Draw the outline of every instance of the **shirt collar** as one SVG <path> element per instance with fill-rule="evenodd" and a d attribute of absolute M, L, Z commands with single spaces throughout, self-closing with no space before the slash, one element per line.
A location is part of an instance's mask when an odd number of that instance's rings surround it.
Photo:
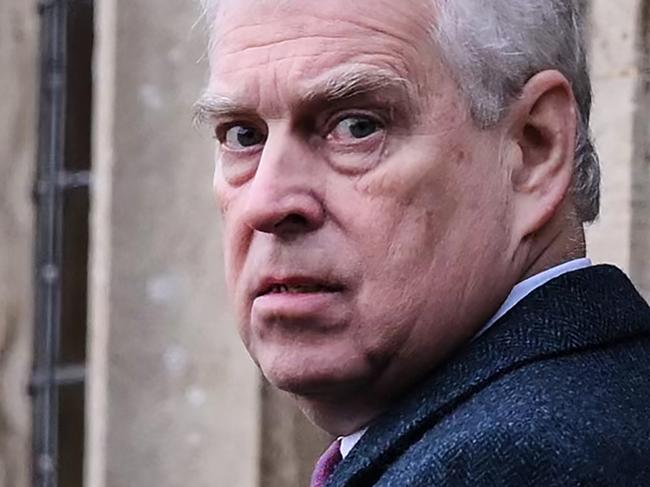
<path fill-rule="evenodd" d="M 480 331 L 475 335 L 474 339 L 483 334 L 511 309 L 529 294 L 549 281 L 558 277 L 563 274 L 591 266 L 592 264 L 591 260 L 587 258 L 579 258 L 559 265 L 528 278 L 514 286 L 510 293 L 502 305 L 498 310 Z M 368 428 L 366 427 L 350 435 L 338 438 L 341 442 L 340 451 L 343 458 L 347 456 L 365 433 Z"/>
<path fill-rule="evenodd" d="M 350 435 L 341 437 L 339 438 L 340 442 L 340 451 L 343 458 L 345 458 L 365 433 L 368 428 L 366 427 Z"/>
<path fill-rule="evenodd" d="M 475 338 L 479 337 L 490 328 L 512 308 L 529 294 L 549 281 L 558 277 L 563 274 L 591 266 L 592 264 L 591 260 L 587 258 L 581 258 L 566 262 L 530 277 L 514 286 L 514 287 L 504 302 L 498 310 L 480 331 L 476 334 Z"/>

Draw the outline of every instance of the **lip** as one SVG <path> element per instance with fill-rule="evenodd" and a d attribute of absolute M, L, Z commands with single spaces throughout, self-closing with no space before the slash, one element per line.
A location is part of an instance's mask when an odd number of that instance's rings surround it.
<path fill-rule="evenodd" d="M 316 294 L 326 294 L 339 292 L 343 291 L 344 286 L 337 282 L 335 282 L 330 279 L 311 276 L 292 275 L 284 277 L 266 277 L 261 279 L 260 283 L 256 286 L 252 298 L 256 299 L 261 297 L 283 295 L 298 296 Z M 323 291 L 299 293 L 283 293 L 271 294 L 270 292 L 273 287 L 282 285 L 287 286 L 318 286 L 323 288 Z"/>
<path fill-rule="evenodd" d="M 340 302 L 345 290 L 344 286 L 329 279 L 311 276 L 289 276 L 285 277 L 270 277 L 262 279 L 253 294 L 252 299 L 253 313 L 262 319 L 269 318 L 299 319 L 321 317 L 331 314 Z M 307 292 L 270 292 L 273 287 L 278 285 L 291 286 L 320 286 L 322 290 Z"/>

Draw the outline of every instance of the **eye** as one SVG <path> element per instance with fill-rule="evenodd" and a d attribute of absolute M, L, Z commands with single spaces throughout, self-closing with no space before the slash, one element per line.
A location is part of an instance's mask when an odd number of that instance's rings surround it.
<path fill-rule="evenodd" d="M 339 140 L 362 140 L 367 138 L 384 128 L 380 122 L 370 117 L 364 116 L 350 116 L 343 119 L 335 126 L 330 135 L 332 137 Z"/>
<path fill-rule="evenodd" d="M 231 125 L 218 137 L 222 144 L 224 145 L 229 149 L 235 151 L 242 151 L 264 143 L 266 138 L 266 134 L 258 128 L 252 125 Z"/>

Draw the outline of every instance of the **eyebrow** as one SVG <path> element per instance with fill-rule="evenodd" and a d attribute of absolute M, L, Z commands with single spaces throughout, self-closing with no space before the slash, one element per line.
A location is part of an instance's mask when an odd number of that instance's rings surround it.
<path fill-rule="evenodd" d="M 304 89 L 303 102 L 308 103 L 321 100 L 328 101 L 334 101 L 386 91 L 397 92 L 410 97 L 411 91 L 409 81 L 388 70 L 369 66 L 349 65 L 343 65 L 327 72 L 305 84 Z"/>
<path fill-rule="evenodd" d="M 193 121 L 195 125 L 201 125 L 209 122 L 212 118 L 236 113 L 251 112 L 251 109 L 245 109 L 242 104 L 231 98 L 205 91 L 195 103 L 193 107 Z"/>
<path fill-rule="evenodd" d="M 400 101 L 412 104 L 414 98 L 410 83 L 404 78 L 388 70 L 372 67 L 353 65 L 343 65 L 332 69 L 309 81 L 302 83 L 298 100 L 298 105 L 309 105 L 317 103 L 331 103 L 357 97 L 382 94 L 386 96 L 386 101 L 393 100 L 397 97 Z M 193 109 L 193 119 L 195 123 L 200 125 L 220 116 L 231 116 L 235 114 L 255 114 L 256 110 L 230 97 L 207 91 L 195 103 Z"/>

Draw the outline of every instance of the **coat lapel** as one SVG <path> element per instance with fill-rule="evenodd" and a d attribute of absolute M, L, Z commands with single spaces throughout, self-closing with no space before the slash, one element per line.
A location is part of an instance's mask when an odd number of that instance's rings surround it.
<path fill-rule="evenodd" d="M 469 344 L 400 402 L 371 426 L 359 443 L 338 467 L 328 482 L 327 486 L 372 486 L 391 463 L 422 435 L 458 406 L 490 383 L 511 371 L 536 361 L 635 339 L 640 336 L 650 335 L 650 309 L 629 280 L 620 270 L 611 266 L 595 266 L 563 275 L 535 290 L 506 314 L 486 333 Z"/>

